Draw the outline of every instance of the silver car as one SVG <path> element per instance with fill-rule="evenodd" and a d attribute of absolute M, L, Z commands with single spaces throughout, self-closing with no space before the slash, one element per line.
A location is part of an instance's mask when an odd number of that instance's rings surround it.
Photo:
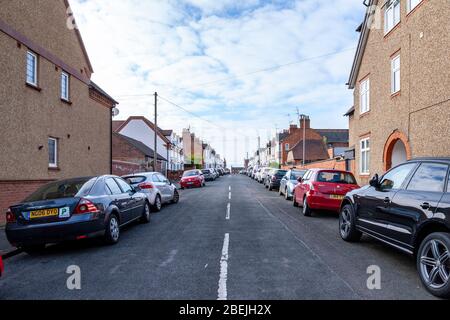
<path fill-rule="evenodd" d="M 139 190 L 146 195 L 151 205 L 154 212 L 159 212 L 161 209 L 163 204 L 168 203 L 179 203 L 179 194 L 177 189 L 175 185 L 168 179 L 165 176 L 158 172 L 148 172 L 146 173 L 137 173 L 132 175 L 128 175 L 123 177 L 128 183 Z"/>
<path fill-rule="evenodd" d="M 295 187 L 298 183 L 298 179 L 303 177 L 307 170 L 289 170 L 283 178 L 280 183 L 279 193 L 280 195 L 284 195 L 286 200 L 291 200 L 293 195 L 293 191 Z"/>

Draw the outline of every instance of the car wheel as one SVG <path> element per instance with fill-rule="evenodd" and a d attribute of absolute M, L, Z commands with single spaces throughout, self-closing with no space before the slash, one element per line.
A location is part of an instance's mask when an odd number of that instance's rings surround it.
<path fill-rule="evenodd" d="M 341 238 L 346 241 L 351 242 L 359 241 L 362 237 L 362 233 L 356 229 L 356 218 L 354 213 L 353 206 L 347 203 L 342 209 L 339 216 L 339 227 Z"/>
<path fill-rule="evenodd" d="M 41 245 L 36 245 L 24 246 L 20 248 L 21 250 L 29 255 L 35 255 L 40 253 L 45 249 L 46 245 L 44 244 L 39 244 Z"/>
<path fill-rule="evenodd" d="M 428 291 L 434 295 L 441 298 L 450 298 L 450 233 L 432 233 L 423 240 L 419 248 L 417 256 L 417 267 L 421 281 Z"/>
<path fill-rule="evenodd" d="M 312 212 L 307 202 L 307 197 L 304 197 L 302 211 L 304 216 L 309 217 L 312 215 Z"/>
<path fill-rule="evenodd" d="M 175 204 L 179 202 L 179 194 L 177 190 L 174 190 L 174 195 L 172 201 L 173 204 Z"/>
<path fill-rule="evenodd" d="M 161 197 L 160 195 L 157 195 L 155 199 L 155 202 L 152 207 L 153 212 L 157 212 L 161 211 L 162 206 L 162 202 Z"/>
<path fill-rule="evenodd" d="M 105 239 L 106 243 L 110 244 L 114 244 L 118 243 L 120 236 L 120 226 L 119 221 L 116 215 L 117 214 L 111 214 L 107 222 L 106 226 L 105 235 Z"/>
<path fill-rule="evenodd" d="M 299 207 L 299 204 L 296 200 L 295 193 L 293 197 L 292 196 L 293 201 L 292 199 L 293 203 L 294 208 L 295 207 Z"/>
<path fill-rule="evenodd" d="M 150 207 L 148 203 L 149 202 L 145 202 L 145 203 L 141 219 L 139 220 L 143 223 L 149 223 L 150 221 Z"/>
<path fill-rule="evenodd" d="M 290 199 L 289 194 L 287 191 L 287 187 L 286 190 L 284 192 L 284 198 L 289 201 L 289 197 Z"/>

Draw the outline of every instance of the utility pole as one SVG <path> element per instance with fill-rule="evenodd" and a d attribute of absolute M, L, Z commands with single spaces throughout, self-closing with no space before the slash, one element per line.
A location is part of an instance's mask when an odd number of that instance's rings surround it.
<path fill-rule="evenodd" d="M 259 166 L 261 165 L 261 161 L 260 146 L 260 137 L 258 134 L 258 152 L 257 150 L 258 156 L 258 164 Z"/>
<path fill-rule="evenodd" d="M 154 109 L 155 116 L 154 117 L 155 132 L 154 139 L 154 170 L 156 173 L 157 169 L 157 137 L 158 133 L 157 118 L 157 103 L 158 95 L 156 91 L 154 95 L 155 96 Z"/>

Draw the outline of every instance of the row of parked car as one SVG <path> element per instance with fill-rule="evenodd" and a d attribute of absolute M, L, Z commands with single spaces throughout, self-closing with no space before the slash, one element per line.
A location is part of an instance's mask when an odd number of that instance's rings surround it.
<path fill-rule="evenodd" d="M 202 170 L 196 169 L 185 171 L 181 177 L 180 184 L 180 188 L 182 189 L 195 187 L 197 188 L 201 188 L 205 186 L 207 181 L 214 181 L 220 177 L 226 175 L 230 174 L 230 170 L 221 168 L 216 169 L 212 168 L 208 168 Z"/>
<path fill-rule="evenodd" d="M 270 190 L 276 190 L 288 200 L 292 201 L 293 207 L 301 207 L 304 215 L 309 217 L 317 210 L 330 210 L 339 214 L 339 233 L 342 239 L 349 242 L 359 241 L 364 234 L 376 239 L 415 258 L 419 276 L 426 289 L 435 296 L 450 299 L 450 158 L 420 158 L 408 161 L 393 168 L 381 176 L 375 175 L 367 186 L 360 187 L 352 173 L 339 170 L 320 169 L 298 170 L 285 170 L 265 168 L 251 168 L 243 173 L 263 184 Z"/>

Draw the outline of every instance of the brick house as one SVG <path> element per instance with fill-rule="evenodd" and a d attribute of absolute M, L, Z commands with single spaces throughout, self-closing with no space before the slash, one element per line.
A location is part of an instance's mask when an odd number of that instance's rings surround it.
<path fill-rule="evenodd" d="M 450 150 L 450 90 L 450 65 L 449 52 L 450 48 L 449 25 L 450 2 L 443 0 L 423 0 L 383 1 L 371 0 L 366 12 L 364 22 L 357 30 L 360 34 L 358 46 L 347 87 L 354 90 L 354 106 L 347 113 L 349 120 L 351 152 L 348 157 L 355 156 L 355 175 L 360 183 L 365 184 L 374 173 L 381 173 L 402 162 L 413 157 L 428 156 L 450 156 Z"/>
<path fill-rule="evenodd" d="M 300 126 L 295 125 L 291 125 L 289 129 L 283 133 L 284 138 L 280 141 L 281 151 L 282 167 L 296 166 L 303 163 L 303 141 L 305 137 L 305 162 L 308 163 L 333 158 L 339 153 L 343 153 L 348 147 L 349 130 L 345 129 L 315 129 L 311 128 L 311 119 L 307 116 L 300 116 Z"/>
<path fill-rule="evenodd" d="M 73 24 L 68 27 L 68 14 L 69 2 L 62 0 L 32 1 L 19 0 L 2 1 L 0 13 L 0 91 L 0 112 L 2 116 L 0 158 L 3 169 L 0 173 L 0 224 L 8 206 L 20 201 L 37 188 L 46 183 L 53 180 L 78 176 L 100 175 L 111 172 L 111 108 L 117 104 L 114 100 L 90 80 L 93 70 L 79 31 Z"/>
<path fill-rule="evenodd" d="M 154 158 L 154 150 L 140 141 L 134 139 L 120 134 L 114 131 L 112 140 L 113 142 L 113 174 L 121 176 L 127 174 L 142 172 L 153 171 L 152 167 Z M 167 160 L 162 155 L 158 154 L 158 164 L 157 171 L 161 170 L 161 164 Z"/>
<path fill-rule="evenodd" d="M 155 126 L 150 120 L 142 116 L 133 116 L 124 121 L 113 121 L 114 132 L 138 141 L 144 145 L 153 152 L 154 148 L 155 131 L 157 132 L 157 153 L 162 157 L 158 161 L 156 169 L 167 176 L 169 153 L 171 142 L 164 134 L 164 130 L 159 128 L 155 130 Z M 113 155 L 113 160 L 119 160 L 121 159 L 116 159 Z M 152 164 L 154 159 L 149 159 Z M 151 166 L 148 170 L 154 170 Z M 113 150 L 113 154 L 117 153 Z M 116 147 L 113 144 L 113 149 Z"/>

